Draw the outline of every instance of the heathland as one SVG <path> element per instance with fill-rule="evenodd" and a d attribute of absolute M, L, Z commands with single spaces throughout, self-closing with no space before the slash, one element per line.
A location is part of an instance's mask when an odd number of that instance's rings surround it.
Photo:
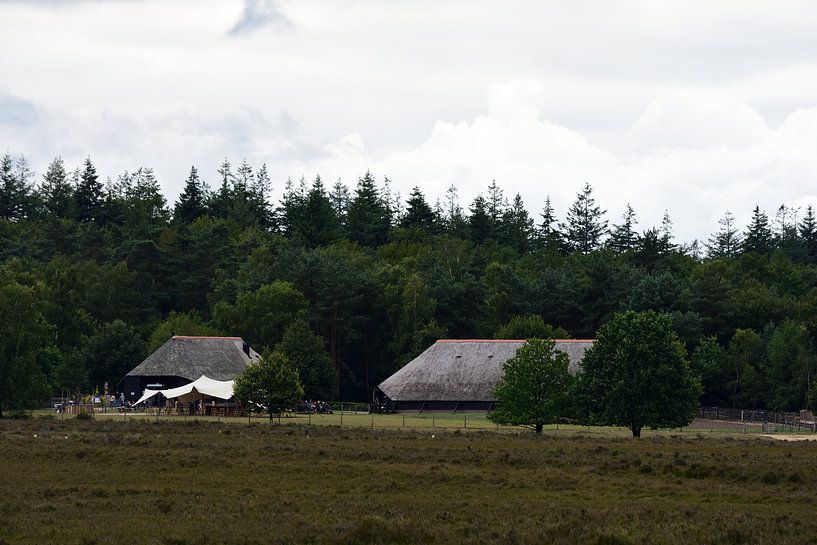
<path fill-rule="evenodd" d="M 26 421 L 0 420 L 0 543 L 194 543 L 583 543 L 616 544 L 639 543 L 814 543 L 817 527 L 814 511 L 817 443 L 775 441 L 746 434 L 653 432 L 636 441 L 613 431 L 547 430 L 541 437 L 527 431 L 398 429 L 260 423 L 128 420 L 63 421 L 37 418 Z"/>

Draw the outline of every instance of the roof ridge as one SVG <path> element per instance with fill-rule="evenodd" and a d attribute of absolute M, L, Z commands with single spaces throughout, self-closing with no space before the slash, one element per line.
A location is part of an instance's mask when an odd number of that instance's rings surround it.
<path fill-rule="evenodd" d="M 520 343 L 527 342 L 523 339 L 516 340 L 512 339 L 439 339 L 435 342 L 442 343 L 461 343 L 465 342 L 480 343 Z"/>
<path fill-rule="evenodd" d="M 435 342 L 442 343 L 463 343 L 467 342 L 474 343 L 522 343 L 526 342 L 526 339 L 439 339 Z M 550 339 L 554 342 L 570 343 L 573 342 L 595 342 L 595 339 Z"/>
<path fill-rule="evenodd" d="M 240 337 L 216 336 L 193 336 L 177 335 L 173 335 L 172 339 L 201 340 L 205 340 L 207 339 L 214 340 L 244 340 Z"/>

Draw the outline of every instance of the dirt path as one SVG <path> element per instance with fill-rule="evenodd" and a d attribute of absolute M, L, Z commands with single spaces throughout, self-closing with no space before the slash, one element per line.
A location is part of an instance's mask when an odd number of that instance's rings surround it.
<path fill-rule="evenodd" d="M 817 435 L 788 434 L 764 434 L 759 436 L 773 439 L 787 441 L 817 441 Z"/>

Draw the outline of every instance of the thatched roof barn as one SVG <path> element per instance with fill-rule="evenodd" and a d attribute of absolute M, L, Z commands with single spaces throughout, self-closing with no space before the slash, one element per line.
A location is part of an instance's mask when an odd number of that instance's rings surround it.
<path fill-rule="evenodd" d="M 521 340 L 440 340 L 379 385 L 377 393 L 385 402 L 393 404 L 395 410 L 489 410 L 493 404 L 492 392 L 503 373 L 502 365 L 527 341 Z M 592 344 L 594 340 L 555 340 L 556 349 L 565 352 L 570 360 L 570 372 L 577 372 L 585 352 Z"/>
<path fill-rule="evenodd" d="M 215 380 L 224 381 L 234 380 L 249 365 L 261 357 L 241 337 L 214 337 L 174 336 L 127 374 L 123 380 L 123 390 L 127 400 L 134 401 L 141 396 L 144 388 L 163 389 L 179 387 L 194 381 L 203 375 Z"/>

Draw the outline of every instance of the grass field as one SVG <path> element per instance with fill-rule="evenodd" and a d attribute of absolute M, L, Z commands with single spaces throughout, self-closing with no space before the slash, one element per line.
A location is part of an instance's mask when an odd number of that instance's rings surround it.
<path fill-rule="evenodd" d="M 817 543 L 817 463 L 817 443 L 772 441 L 744 434 L 667 432 L 633 440 L 620 431 L 549 430 L 541 437 L 517 430 L 461 430 L 291 424 L 283 426 L 261 423 L 132 420 L 60 421 L 56 420 L 0 421 L 0 543 L 120 544 L 299 543 L 355 544 L 360 543 L 589 543 L 594 544 L 666 543 L 738 544 Z"/>

